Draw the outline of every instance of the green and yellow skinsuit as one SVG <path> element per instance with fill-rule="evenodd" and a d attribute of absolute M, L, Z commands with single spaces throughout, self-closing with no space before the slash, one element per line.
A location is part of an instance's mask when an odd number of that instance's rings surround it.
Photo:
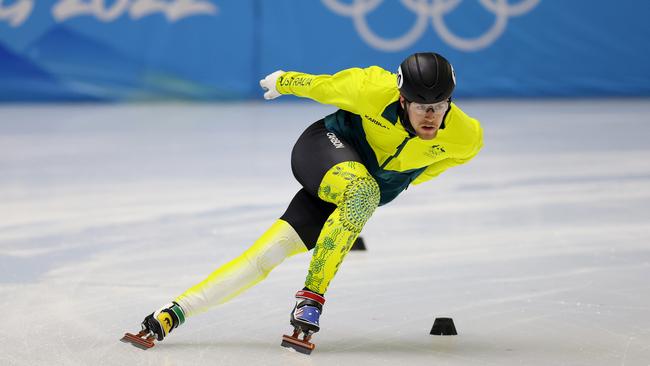
<path fill-rule="evenodd" d="M 296 72 L 285 72 L 278 80 L 276 86 L 280 93 L 309 98 L 324 104 L 333 105 L 341 109 L 324 118 L 326 128 L 347 141 L 361 157 L 362 163 L 354 161 L 341 162 L 331 167 L 322 178 L 317 194 L 320 199 L 337 206 L 325 222 L 315 244 L 302 242 L 300 230 L 281 218 L 242 255 L 219 268 L 203 281 L 189 289 L 175 300 L 181 306 L 187 317 L 229 300 L 266 277 L 270 271 L 287 257 L 307 251 L 307 247 L 315 247 L 305 283 L 305 287 L 314 292 L 324 294 L 348 251 L 377 206 L 388 203 L 410 185 L 416 185 L 436 177 L 448 168 L 467 162 L 475 156 L 482 146 L 482 130 L 477 120 L 469 117 L 452 102 L 443 123 L 434 140 L 423 140 L 406 132 L 400 120 L 401 110 L 396 75 L 376 66 L 347 69 L 333 75 L 313 75 Z"/>

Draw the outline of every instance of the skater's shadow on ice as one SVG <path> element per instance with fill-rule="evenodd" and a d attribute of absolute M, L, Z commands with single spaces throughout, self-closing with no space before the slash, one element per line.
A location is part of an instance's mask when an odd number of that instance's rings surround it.
<path fill-rule="evenodd" d="M 449 339 L 440 342 L 436 342 L 426 338 L 417 342 L 404 340 L 374 340 L 370 341 L 366 339 L 362 340 L 356 339 L 344 341 L 340 340 L 333 341 L 327 340 L 320 340 L 316 348 L 320 354 L 339 353 L 370 353 L 374 354 L 387 353 L 406 353 L 410 354 L 419 353 L 423 353 L 452 352 L 460 347 Z M 210 352 L 211 350 L 223 352 L 227 350 L 237 351 L 246 350 L 253 352 L 262 351 L 271 351 L 281 349 L 279 342 L 270 342 L 266 340 L 254 340 L 238 341 L 230 340 L 232 341 L 196 342 L 171 342 L 164 345 L 167 350 L 175 349 L 178 350 L 182 349 L 189 351 L 193 349 Z"/>
<path fill-rule="evenodd" d="M 318 353 L 376 353 L 389 352 L 393 353 L 398 352 L 411 353 L 420 351 L 424 353 L 441 350 L 432 347 L 432 343 L 424 341 L 420 342 L 380 341 L 382 340 L 372 341 L 364 340 L 364 342 L 354 341 L 325 341 L 321 340 L 317 345 Z M 184 350 L 201 349 L 203 352 L 213 350 L 218 351 L 231 350 L 245 350 L 254 351 L 281 349 L 279 342 L 269 342 L 264 340 L 254 341 L 249 340 L 245 341 L 186 342 L 164 343 L 165 349 L 169 350 L 173 349 Z M 448 347 L 442 347 L 444 351 Z"/>

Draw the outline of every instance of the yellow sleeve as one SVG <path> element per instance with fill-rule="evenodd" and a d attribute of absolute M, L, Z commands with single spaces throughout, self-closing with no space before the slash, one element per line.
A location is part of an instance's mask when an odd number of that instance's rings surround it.
<path fill-rule="evenodd" d="M 448 158 L 440 161 L 428 166 L 423 173 L 418 176 L 415 180 L 410 183 L 413 185 L 417 185 L 436 177 L 449 168 L 458 165 L 462 164 L 470 159 L 465 160 L 455 159 Z"/>
<path fill-rule="evenodd" d="M 278 78 L 276 86 L 277 90 L 282 94 L 292 94 L 299 97 L 306 97 L 323 104 L 333 105 L 356 114 L 359 108 L 359 98 L 365 85 L 367 74 L 365 69 L 357 68 L 351 68 L 339 72 L 333 75 L 315 75 L 291 71 L 285 73 Z"/>
<path fill-rule="evenodd" d="M 479 151 L 483 145 L 483 141 L 482 130 L 479 125 L 477 141 L 467 156 L 460 158 L 449 158 L 439 161 L 428 166 L 423 173 L 419 175 L 416 179 L 411 182 L 412 185 L 417 185 L 436 177 L 449 168 L 455 166 L 463 164 L 472 159 Z"/>

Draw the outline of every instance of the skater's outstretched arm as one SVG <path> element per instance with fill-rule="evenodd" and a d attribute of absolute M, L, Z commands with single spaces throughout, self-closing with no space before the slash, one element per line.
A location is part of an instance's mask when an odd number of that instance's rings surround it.
<path fill-rule="evenodd" d="M 263 88 L 270 89 L 265 94 L 265 98 L 272 99 L 284 94 L 290 94 L 300 97 L 309 98 L 323 104 L 333 105 L 350 112 L 359 113 L 364 110 L 375 109 L 379 106 L 371 104 L 376 101 L 368 100 L 365 96 L 367 83 L 374 78 L 387 78 L 394 81 L 396 76 L 376 66 L 365 68 L 352 68 L 343 70 L 331 75 L 323 74 L 317 75 L 294 71 L 286 72 L 279 70 L 269 75 L 260 82 Z"/>

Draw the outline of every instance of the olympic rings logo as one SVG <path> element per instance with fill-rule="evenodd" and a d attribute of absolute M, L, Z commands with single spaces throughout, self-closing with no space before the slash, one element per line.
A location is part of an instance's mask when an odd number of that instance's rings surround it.
<path fill-rule="evenodd" d="M 403 5 L 418 16 L 415 23 L 404 35 L 391 39 L 385 39 L 377 35 L 370 27 L 365 17 L 381 4 L 384 0 L 353 0 L 351 4 L 342 4 L 337 0 L 321 0 L 329 9 L 342 16 L 351 17 L 358 33 L 368 44 L 377 49 L 385 51 L 400 51 L 414 44 L 425 33 L 430 18 L 434 29 L 445 42 L 454 48 L 466 51 L 476 51 L 487 47 L 496 41 L 506 29 L 509 18 L 522 15 L 531 11 L 541 0 L 521 0 L 518 4 L 510 5 L 508 0 L 478 0 L 482 7 L 495 15 L 495 20 L 491 27 L 483 34 L 474 38 L 463 38 L 453 33 L 446 24 L 444 17 L 455 10 L 464 0 L 431 0 L 431 5 L 428 0 L 400 0 Z"/>

